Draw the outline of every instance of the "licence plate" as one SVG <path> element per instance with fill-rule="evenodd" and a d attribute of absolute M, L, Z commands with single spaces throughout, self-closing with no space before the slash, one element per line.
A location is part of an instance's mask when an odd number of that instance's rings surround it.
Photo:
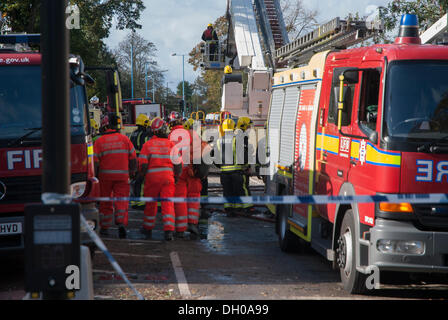
<path fill-rule="evenodd" d="M 19 223 L 8 223 L 0 224 L 0 236 L 3 235 L 21 234 L 22 232 L 22 223 L 18 222 Z"/>

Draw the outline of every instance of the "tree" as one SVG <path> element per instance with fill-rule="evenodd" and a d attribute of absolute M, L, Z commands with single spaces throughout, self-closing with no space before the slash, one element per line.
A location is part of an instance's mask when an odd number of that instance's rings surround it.
<path fill-rule="evenodd" d="M 70 29 L 70 52 L 81 56 L 86 66 L 94 66 L 103 65 L 112 66 L 116 65 L 113 56 L 103 41 L 110 35 L 113 24 L 113 18 L 116 22 L 116 28 L 120 30 L 126 29 L 135 30 L 142 27 L 138 23 L 141 13 L 145 8 L 142 0 L 130 0 L 126 1 L 114 0 L 71 0 L 69 4 L 76 4 L 80 12 L 80 29 Z M 15 32 L 40 33 L 40 12 L 41 0 L 2 0 L 0 3 L 0 12 L 5 13 L 8 26 Z M 103 81 L 99 81 L 94 88 L 90 89 L 89 93 L 95 92 L 99 97 L 104 99 L 106 95 Z M 93 72 L 94 76 L 100 74 Z"/>
<path fill-rule="evenodd" d="M 136 32 L 132 32 L 127 35 L 125 39 L 119 43 L 117 48 L 114 51 L 114 56 L 118 64 L 120 73 L 123 97 L 130 98 L 132 94 L 131 79 L 131 71 L 133 69 L 134 85 L 134 97 L 141 98 L 146 96 L 146 71 L 148 71 L 150 90 L 155 86 L 160 88 L 164 82 L 164 76 L 158 65 L 156 59 L 155 61 L 157 49 L 153 43 L 145 39 Z M 133 68 L 131 69 L 131 59 L 133 63 Z M 131 51 L 132 53 L 132 60 L 131 57 Z"/>
<path fill-rule="evenodd" d="M 191 103 L 192 99 L 193 91 L 194 89 L 192 84 L 187 81 L 184 82 L 184 86 L 183 86 L 182 81 L 178 83 L 177 90 L 177 95 L 179 96 L 183 96 L 183 87 L 184 87 L 184 90 L 185 102 Z"/>
<path fill-rule="evenodd" d="M 301 36 L 314 29 L 318 24 L 316 19 L 318 14 L 317 10 L 312 10 L 306 9 L 303 0 L 281 0 L 281 6 L 287 31 L 289 36 L 291 40 L 296 39 Z"/>
<path fill-rule="evenodd" d="M 400 21 L 401 15 L 406 14 L 417 14 L 419 21 L 419 26 L 421 31 L 425 30 L 441 18 L 446 13 L 448 6 L 448 1 L 444 0 L 419 0 L 413 1 L 393 0 L 385 7 L 380 7 L 380 18 L 383 20 L 386 31 L 391 31 L 395 29 Z M 385 42 L 390 42 L 392 39 L 386 37 Z"/>

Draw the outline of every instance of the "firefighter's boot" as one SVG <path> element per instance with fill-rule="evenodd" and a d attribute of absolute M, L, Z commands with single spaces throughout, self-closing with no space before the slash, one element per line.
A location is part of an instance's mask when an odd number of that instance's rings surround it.
<path fill-rule="evenodd" d="M 119 224 L 118 227 L 119 238 L 121 239 L 125 239 L 127 236 L 127 232 L 125 226 L 123 224 Z"/>
<path fill-rule="evenodd" d="M 164 233 L 164 237 L 166 241 L 172 241 L 174 239 L 173 232 L 174 231 L 165 231 Z"/>
<path fill-rule="evenodd" d="M 197 225 L 195 224 L 189 223 L 188 226 L 188 230 L 190 233 L 190 239 L 195 240 L 200 236 L 200 233 Z"/>

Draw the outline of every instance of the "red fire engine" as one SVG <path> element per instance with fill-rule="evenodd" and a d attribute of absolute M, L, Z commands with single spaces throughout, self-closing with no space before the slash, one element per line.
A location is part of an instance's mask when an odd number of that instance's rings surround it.
<path fill-rule="evenodd" d="M 314 54 L 307 65 L 275 74 L 268 122 L 268 139 L 271 172 L 267 184 L 268 193 L 275 195 L 319 195 L 338 196 L 429 193 L 448 193 L 448 55 L 448 46 L 422 45 L 419 38 L 416 15 L 404 15 L 399 36 L 393 44 L 364 47 L 339 51 L 328 50 Z M 408 203 L 355 203 L 351 205 L 326 204 L 312 205 L 277 205 L 276 210 L 276 229 L 281 249 L 287 251 L 308 244 L 326 257 L 339 269 L 344 288 L 351 293 L 362 292 L 366 289 L 366 281 L 373 265 L 377 270 L 422 273 L 448 273 L 448 205 L 441 204 L 412 205 Z"/>
<path fill-rule="evenodd" d="M 22 250 L 24 243 L 24 204 L 41 202 L 42 156 L 41 128 L 42 124 L 41 91 L 41 54 L 28 48 L 28 43 L 39 43 L 40 35 L 1 35 L 0 40 L 0 106 L 1 110 L 0 121 L 0 251 Z M 71 189 L 73 198 L 96 196 L 98 192 L 98 180 L 94 177 L 93 156 L 93 147 L 91 135 L 87 97 L 85 85 L 94 80 L 84 72 L 84 66 L 80 57 L 71 55 L 69 60 L 71 77 L 70 82 L 71 148 Z M 82 203 L 82 212 L 92 228 L 97 229 L 98 221 L 98 212 L 94 203 Z M 83 243 L 93 247 L 93 242 L 88 238 L 87 233 L 83 231 L 82 236 Z"/>

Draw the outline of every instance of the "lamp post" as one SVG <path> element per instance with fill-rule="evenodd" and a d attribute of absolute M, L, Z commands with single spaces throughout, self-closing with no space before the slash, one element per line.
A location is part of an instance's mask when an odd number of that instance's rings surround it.
<path fill-rule="evenodd" d="M 133 56 L 133 39 L 132 37 L 131 48 L 131 98 L 134 99 L 134 78 L 133 73 L 134 69 Z"/>
<path fill-rule="evenodd" d="M 148 98 L 149 98 L 148 93 L 148 66 L 149 62 L 145 62 L 145 99 Z M 154 99 L 154 91 L 153 93 L 153 101 Z M 153 91 L 154 89 L 154 83 L 153 84 Z M 154 78 L 153 81 L 154 82 Z M 153 102 L 154 104 L 154 101 Z"/>
<path fill-rule="evenodd" d="M 185 58 L 185 54 L 181 54 L 173 53 L 172 56 L 182 56 L 182 91 L 183 109 L 183 113 L 182 117 L 185 118 L 185 80 L 184 82 L 185 75 L 184 62 Z"/>

